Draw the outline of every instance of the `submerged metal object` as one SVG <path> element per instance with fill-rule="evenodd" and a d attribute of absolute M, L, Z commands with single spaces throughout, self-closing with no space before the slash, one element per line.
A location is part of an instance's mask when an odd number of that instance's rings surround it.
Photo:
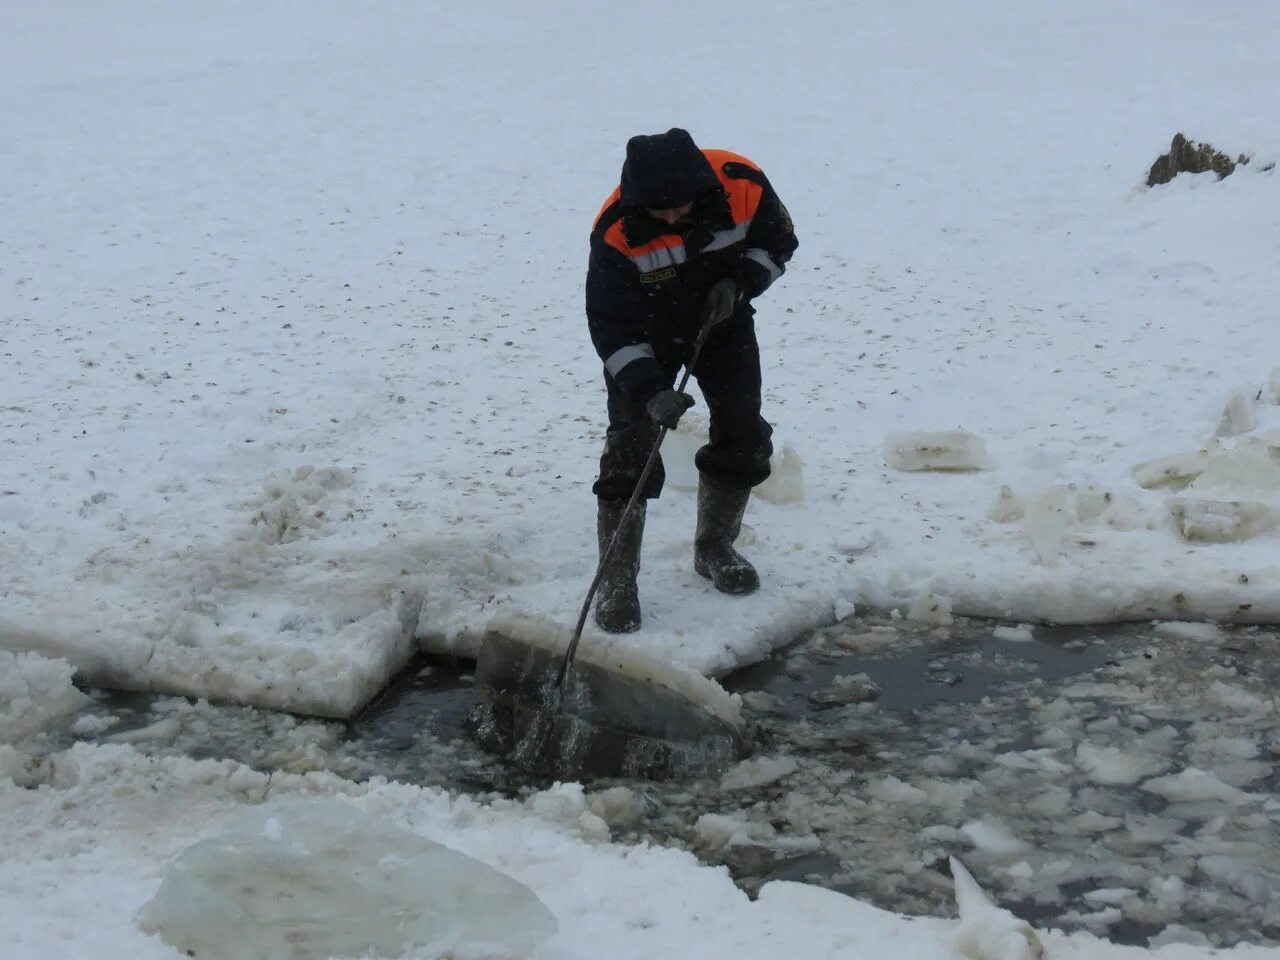
<path fill-rule="evenodd" d="M 467 726 L 481 745 L 529 772 L 569 779 L 621 777 L 666 780 L 715 776 L 749 752 L 744 729 L 673 688 L 646 677 L 627 673 L 578 657 L 557 687 L 563 654 L 492 629 L 486 633 L 477 662 L 476 680 L 479 699 Z"/>

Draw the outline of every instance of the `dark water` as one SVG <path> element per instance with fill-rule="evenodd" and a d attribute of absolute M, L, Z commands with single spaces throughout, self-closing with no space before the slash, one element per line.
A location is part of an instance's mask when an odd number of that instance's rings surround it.
<path fill-rule="evenodd" d="M 1116 942 L 1143 945 L 1174 922 L 1219 944 L 1280 942 L 1280 810 L 1278 711 L 1257 707 L 1280 683 L 1277 630 L 1256 627 L 1228 630 L 1217 636 L 1154 636 L 1151 624 L 1044 628 L 995 635 L 995 624 L 975 619 L 933 627 L 882 617 L 858 617 L 813 633 L 776 657 L 727 677 L 725 687 L 743 697 L 757 756 L 766 759 L 760 782 L 588 783 L 588 790 L 626 787 L 650 814 L 641 822 L 616 825 L 615 840 L 676 845 L 727 868 L 749 893 L 772 879 L 818 883 L 895 911 L 952 915 L 948 857 L 959 856 L 994 899 L 1038 926 L 1091 930 Z M 512 770 L 477 748 L 463 730 L 474 699 L 469 663 L 424 656 L 352 722 L 311 721 L 258 711 L 136 695 L 97 694 L 118 719 L 111 736 L 177 715 L 183 732 L 169 741 L 138 747 L 204 756 L 229 756 L 260 768 L 325 769 L 356 779 L 377 775 L 481 795 L 523 796 L 550 785 Z M 1144 789 L 1147 774 L 1174 775 L 1191 768 L 1206 769 L 1251 798 L 1242 802 L 1193 802 Z M 740 837 L 725 844 L 719 822 L 741 823 Z M 1124 775 L 1129 763 L 1150 764 L 1145 777 Z M 1090 774 L 1090 757 L 1105 761 Z"/>

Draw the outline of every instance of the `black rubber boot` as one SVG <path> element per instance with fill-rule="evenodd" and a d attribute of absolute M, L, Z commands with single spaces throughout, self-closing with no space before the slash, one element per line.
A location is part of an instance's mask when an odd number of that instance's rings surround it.
<path fill-rule="evenodd" d="M 619 543 L 604 569 L 598 590 L 594 616 L 598 626 L 609 633 L 626 633 L 638 630 L 642 624 L 637 582 L 647 502 L 640 500 L 620 535 Z M 600 499 L 598 503 L 598 540 L 600 556 L 604 556 L 625 509 L 626 502 Z"/>
<path fill-rule="evenodd" d="M 711 580 L 718 591 L 738 595 L 753 593 L 759 586 L 759 577 L 753 566 L 734 549 L 733 544 L 740 532 L 742 518 L 750 496 L 750 490 L 737 490 L 716 483 L 701 473 L 698 494 L 698 515 L 695 542 L 694 568 L 696 573 Z"/>

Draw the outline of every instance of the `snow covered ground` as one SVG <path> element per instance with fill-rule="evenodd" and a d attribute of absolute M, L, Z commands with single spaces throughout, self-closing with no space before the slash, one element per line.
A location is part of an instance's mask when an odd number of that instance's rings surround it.
<path fill-rule="evenodd" d="M 602 385 L 580 310 L 587 231 L 633 133 L 686 125 L 703 144 L 740 150 L 763 164 L 795 218 L 802 245 L 788 275 L 759 307 L 767 409 L 786 461 L 781 484 L 750 508 L 748 540 L 766 587 L 747 600 L 718 597 L 690 570 L 693 496 L 677 482 L 651 512 L 642 585 L 647 628 L 632 641 L 650 654 L 718 675 L 860 605 L 1059 621 L 1158 618 L 1274 621 L 1277 617 L 1280 227 L 1274 116 L 1280 24 L 1269 0 L 1212 9 L 1194 3 L 947 4 L 651 4 L 529 3 L 336 5 L 232 0 L 195 9 L 148 0 L 73 2 L 6 9 L 0 49 L 0 648 L 64 657 L 89 681 L 342 716 L 370 698 L 418 647 L 470 652 L 492 614 L 511 611 L 573 619 L 595 562 L 591 484 L 603 423 Z M 136 936 L 121 910 L 153 888 L 163 860 L 232 801 L 217 777 L 170 767 L 153 774 L 185 818 L 156 823 L 151 799 L 107 800 L 134 782 L 133 760 L 84 748 L 83 831 L 64 830 L 58 791 L 5 792 L 6 823 L 22 822 L 37 863 L 6 861 L 6 907 L 32 944 L 93 933 L 57 920 L 83 892 L 122 938 Z M 572 844 L 528 860 L 553 874 L 592 857 L 666 891 L 705 882 L 709 899 L 679 897 L 726 918 L 723 936 L 763 944 L 762 929 L 805 901 L 805 937 L 852 936 L 831 911 L 878 930 L 855 903 L 784 889 L 753 905 L 685 859 L 669 875 L 662 852 L 588 851 Z M 990 466 L 971 473 L 905 473 L 887 466 L 881 444 L 890 433 L 958 430 L 984 438 Z M 1147 191 L 1145 169 L 1178 130 L 1255 159 L 1226 181 L 1198 175 Z M 401 817 L 465 802 L 382 786 Z M 1135 466 L 1181 454 L 1174 487 L 1144 488 Z M 687 942 L 678 920 L 637 918 L 649 944 Z M 61 670 L 26 660 L 4 683 L 48 684 Z M 894 936 L 934 939 L 938 927 L 883 920 Z M 56 897 L 21 876 L 66 881 Z M 597 893 L 585 879 L 564 896 Z"/>
<path fill-rule="evenodd" d="M 1254 1 L 1225 10 L 1084 1 L 1041 10 L 999 1 L 961 7 L 923 0 L 883 9 L 818 4 L 736 9 L 663 3 L 627 10 L 584 3 L 317 9 L 293 0 L 184 7 L 132 0 L 105 10 L 88 3 L 9 10 L 0 58 L 0 203 L 5 211 L 0 283 L 0 443 L 3 449 L 0 645 L 63 654 L 95 680 L 340 715 L 367 699 L 419 644 L 466 652 L 500 609 L 573 619 L 594 565 L 592 482 L 603 422 L 602 384 L 580 311 L 586 234 L 630 134 L 683 123 L 705 143 L 735 147 L 762 162 L 794 214 L 803 245 L 785 281 L 760 304 L 767 401 L 792 488 L 748 511 L 750 549 L 767 583 L 758 597 L 726 601 L 690 571 L 693 494 L 674 485 L 652 513 L 642 587 L 648 626 L 633 642 L 654 654 L 718 675 L 859 603 L 907 608 L 924 593 L 949 597 L 954 611 L 1067 621 L 1164 616 L 1273 620 L 1280 612 L 1271 511 L 1280 501 L 1270 431 L 1278 425 L 1278 180 L 1262 168 L 1280 152 L 1270 119 L 1279 46 L 1273 7 Z M 1181 495 L 1201 536 L 1233 532 L 1202 500 L 1255 502 L 1249 543 L 1190 542 L 1178 534 L 1170 490 L 1139 487 L 1135 465 L 1209 447 L 1220 460 Z M 962 430 L 984 438 L 991 468 L 959 475 L 887 469 L 880 446 L 890 432 Z M 1205 174 L 1146 191 L 1145 170 L 1178 129 L 1257 159 L 1221 184 Z M 679 98 L 637 95 L 644 74 L 680 75 Z M 1238 390 L 1241 434 L 1213 443 L 1224 408 Z"/>

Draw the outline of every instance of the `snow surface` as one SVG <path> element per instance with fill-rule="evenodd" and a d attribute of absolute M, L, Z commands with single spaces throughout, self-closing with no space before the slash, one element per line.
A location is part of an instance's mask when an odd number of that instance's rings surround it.
<path fill-rule="evenodd" d="M 599 364 L 586 339 L 580 292 L 590 220 L 615 182 L 626 136 L 677 124 L 762 162 L 795 218 L 802 245 L 788 275 L 759 305 L 767 413 L 787 462 L 785 491 L 752 504 L 744 537 L 766 583 L 754 597 L 727 600 L 691 573 L 693 496 L 676 486 L 650 510 L 642 585 L 647 628 L 630 640 L 651 657 L 717 676 L 863 604 L 932 616 L 993 615 L 1024 623 L 1130 619 L 1273 621 L 1277 618 L 1280 230 L 1274 113 L 1280 37 L 1273 3 L 1058 4 L 908 2 L 891 8 L 767 3 L 604 5 L 581 2 L 321 7 L 293 0 L 200 6 L 74 1 L 7 8 L 0 38 L 0 355 L 0 649 L 64 658 L 89 681 L 342 716 L 366 702 L 418 648 L 471 654 L 495 613 L 559 617 L 569 629 L 595 564 L 593 478 L 604 420 Z M 648 955 L 699 942 L 698 956 L 867 951 L 938 957 L 946 923 L 893 918 L 831 893 L 775 883 L 755 903 L 684 854 L 594 846 L 567 827 L 532 827 L 529 813 L 402 786 L 293 781 L 218 764 L 150 763 L 122 742 L 54 757 L 52 786 L 6 788 L 0 936 L 9 955 L 170 956 L 132 924 L 170 857 L 226 808 L 279 788 L 343 793 L 508 870 L 544 897 L 563 924 L 555 955 Z M 990 468 L 963 474 L 904 473 L 883 464 L 886 435 L 943 432 L 980 437 Z M 1256 159 L 1221 184 L 1208 174 L 1145 190 L 1145 169 L 1177 130 Z M 1255 801 L 1209 771 L 1156 781 L 1174 805 Z M 0 775 L 38 783 L 42 774 L 6 743 Z M 1054 958 L 1132 953 L 1076 940 L 1048 947 Z M 1178 456 L 1169 485 L 1134 468 Z M 1162 957 L 1203 957 L 1203 949 L 1172 947 Z"/>
<path fill-rule="evenodd" d="M 749 550 L 766 583 L 758 596 L 726 600 L 690 571 L 694 496 L 676 483 L 651 512 L 642 585 L 647 627 L 630 641 L 651 654 L 717 676 L 860 604 L 908 609 L 921 594 L 949 597 L 952 613 L 1066 622 L 1134 618 L 1269 620 L 1280 614 L 1274 528 L 1247 542 L 1184 541 L 1165 488 L 1141 488 L 1132 468 L 1164 456 L 1254 444 L 1252 493 L 1227 480 L 1182 492 L 1202 514 L 1201 501 L 1280 503 L 1273 453 L 1280 209 L 1274 172 L 1275 11 L 1260 0 L 1211 11 L 1183 1 L 1153 9 L 1087 0 L 1044 10 L 996 0 L 973 8 L 921 0 L 874 12 L 812 3 L 747 10 L 665 3 L 624 10 L 578 3 L 318 10 L 294 0 L 187 8 L 130 0 L 106 10 L 81 2 L 11 9 L 0 45 L 0 201 L 7 223 L 0 262 L 0 445 L 10 452 L 0 488 L 0 646 L 64 656 L 96 681 L 342 716 L 370 698 L 415 648 L 472 653 L 495 612 L 552 616 L 570 627 L 595 565 L 591 484 L 605 416 L 599 364 L 586 339 L 581 300 L 587 228 L 616 177 L 626 136 L 676 123 L 761 161 L 794 215 L 803 245 L 786 278 L 759 303 L 767 411 L 788 460 L 786 491 L 749 508 Z M 890 433 L 958 431 L 981 438 L 992 467 L 968 474 L 905 473 L 885 467 L 880 447 Z M 1188 176 L 1147 191 L 1144 170 L 1178 129 L 1256 158 L 1228 180 Z M 682 77 L 680 101 L 635 95 L 639 68 Z M 986 515 L 1000 488 L 1042 508 L 1001 524 Z M 1062 490 L 1105 496 L 1102 509 L 1064 508 Z M 668 17 L 682 25 L 660 45 L 640 40 Z M 1195 82 L 1169 83 L 1171 64 L 1200 63 Z M 744 69 L 770 36 L 769 70 Z M 1215 436 L 1229 403 L 1241 435 Z"/>

